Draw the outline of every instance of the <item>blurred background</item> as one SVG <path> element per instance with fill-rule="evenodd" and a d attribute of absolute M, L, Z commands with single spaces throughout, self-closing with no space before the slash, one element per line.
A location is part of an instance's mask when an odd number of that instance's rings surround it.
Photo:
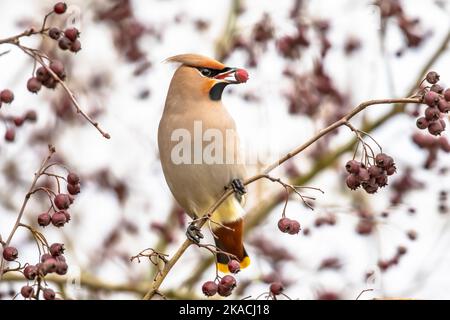
<path fill-rule="evenodd" d="M 64 62 L 67 72 L 66 83 L 76 95 L 83 107 L 112 137 L 107 141 L 76 112 L 64 91 L 43 89 L 36 95 L 27 91 L 26 83 L 33 71 L 33 61 L 14 46 L 0 45 L 0 75 L 0 89 L 9 88 L 14 91 L 15 101 L 0 110 L 4 124 L 0 133 L 15 125 L 5 120 L 7 116 L 19 117 L 29 110 L 37 112 L 37 121 L 15 128 L 15 141 L 0 140 L 0 233 L 5 239 L 12 227 L 35 172 L 47 152 L 48 143 L 56 147 L 56 159 L 81 176 L 81 190 L 70 210 L 72 219 L 64 228 L 38 227 L 36 217 L 49 206 L 45 197 L 34 196 L 25 211 L 24 221 L 42 231 L 49 243 L 64 242 L 69 269 L 67 275 L 53 278 L 47 282 L 66 299 L 140 299 L 156 271 L 148 259 L 130 261 L 130 257 L 147 248 L 153 248 L 171 256 L 185 238 L 185 230 L 189 221 L 172 197 L 162 174 L 156 143 L 157 129 L 169 83 L 176 66 L 163 63 L 164 59 L 180 53 L 197 53 L 221 60 L 227 65 L 246 68 L 251 76 L 248 83 L 224 90 L 223 101 L 236 121 L 247 156 L 256 159 L 249 168 L 249 174 L 254 174 L 362 102 L 371 99 L 408 97 L 415 92 L 428 70 L 440 73 L 442 86 L 450 82 L 448 42 L 450 38 L 450 4 L 444 0 L 311 1 L 303 0 L 269 1 L 215 0 L 80 1 L 68 1 L 67 14 L 49 17 L 48 25 L 64 29 L 73 26 L 79 29 L 82 50 L 75 54 L 60 50 L 54 40 L 39 36 L 23 39 L 24 43 Z M 292 299 L 355 299 L 365 289 L 360 299 L 389 298 L 450 299 L 450 247 L 448 199 L 450 180 L 448 174 L 449 154 L 432 144 L 425 147 L 417 142 L 423 133 L 414 124 L 424 108 L 413 105 L 376 105 L 351 120 L 353 125 L 369 133 L 396 162 L 398 172 L 389 179 L 389 185 L 371 196 L 362 190 L 350 191 L 345 184 L 345 163 L 353 157 L 356 137 L 347 127 L 339 129 L 276 170 L 272 174 L 293 183 L 321 188 L 324 194 L 305 189 L 305 194 L 316 197 L 312 212 L 295 196 L 290 197 L 286 215 L 301 222 L 302 230 L 296 237 L 281 233 L 276 226 L 284 205 L 284 192 L 280 185 L 262 181 L 250 185 L 246 209 L 246 242 L 253 264 L 237 275 L 238 283 L 233 298 L 256 297 L 268 290 L 269 284 L 275 280 L 283 282 L 286 295 Z M 201 284 L 215 277 L 212 255 L 206 250 L 191 246 L 171 272 L 160 289 L 168 299 L 203 298 Z M 0 1 L 0 39 L 15 35 L 32 26 L 40 26 L 46 13 L 52 10 L 55 1 Z M 19 229 L 11 244 L 18 248 L 21 263 L 37 263 L 40 255 L 27 229 Z M 27 281 L 10 273 L 0 281 L 0 298 L 11 299 Z M 376 150 L 376 144 L 368 137 L 366 141 Z M 213 241 L 208 231 L 205 242 Z"/>

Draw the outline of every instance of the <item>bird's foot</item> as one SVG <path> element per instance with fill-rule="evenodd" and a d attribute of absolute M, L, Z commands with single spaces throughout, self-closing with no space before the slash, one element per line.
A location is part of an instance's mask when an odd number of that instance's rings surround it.
<path fill-rule="evenodd" d="M 186 235 L 189 240 L 196 244 L 199 244 L 201 239 L 205 237 L 203 235 L 201 232 L 200 228 L 196 225 L 196 221 L 194 221 L 189 224 L 189 225 L 186 232 Z"/>
<path fill-rule="evenodd" d="M 233 179 L 228 188 L 232 188 L 235 193 L 239 196 L 241 196 L 247 193 L 247 192 L 246 188 L 241 179 Z"/>

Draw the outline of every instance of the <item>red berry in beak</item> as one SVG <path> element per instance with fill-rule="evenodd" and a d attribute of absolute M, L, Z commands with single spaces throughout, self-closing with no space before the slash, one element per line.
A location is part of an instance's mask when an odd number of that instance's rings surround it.
<path fill-rule="evenodd" d="M 246 70 L 242 69 L 239 69 L 235 71 L 235 79 L 240 83 L 245 83 L 249 78 L 248 72 Z"/>

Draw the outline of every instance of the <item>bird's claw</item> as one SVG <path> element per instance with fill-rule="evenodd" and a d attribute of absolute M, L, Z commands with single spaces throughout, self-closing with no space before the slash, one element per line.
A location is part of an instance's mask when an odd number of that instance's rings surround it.
<path fill-rule="evenodd" d="M 201 232 L 199 227 L 194 222 L 190 224 L 189 225 L 187 229 L 186 234 L 186 235 L 189 240 L 197 244 L 199 244 L 201 239 L 205 237 L 203 235 Z"/>
<path fill-rule="evenodd" d="M 241 196 L 247 193 L 247 192 L 246 188 L 241 179 L 234 179 L 230 184 L 230 186 L 237 195 Z"/>

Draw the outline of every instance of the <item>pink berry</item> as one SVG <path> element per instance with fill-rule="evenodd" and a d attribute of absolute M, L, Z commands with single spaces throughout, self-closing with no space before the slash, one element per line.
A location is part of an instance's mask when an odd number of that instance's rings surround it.
<path fill-rule="evenodd" d="M 206 281 L 202 286 L 202 291 L 207 297 L 213 296 L 217 293 L 218 289 L 218 285 L 213 281 Z"/>
<path fill-rule="evenodd" d="M 56 14 L 64 14 L 66 12 L 67 8 L 67 7 L 66 3 L 62 2 L 59 2 L 55 4 L 53 9 Z"/>
<path fill-rule="evenodd" d="M 51 221 L 51 217 L 50 214 L 46 213 L 43 213 L 38 216 L 38 224 L 43 227 L 47 226 L 49 225 Z"/>
<path fill-rule="evenodd" d="M 54 203 L 57 208 L 61 210 L 63 210 L 69 208 L 70 204 L 70 199 L 68 195 L 66 194 L 57 194 L 54 199 Z"/>
<path fill-rule="evenodd" d="M 32 296 L 34 292 L 34 291 L 33 287 L 26 285 L 28 286 L 23 286 L 21 289 L 21 294 L 24 298 L 28 298 L 32 297 Z"/>
<path fill-rule="evenodd" d="M 55 292 L 51 289 L 47 288 L 43 290 L 43 295 L 45 300 L 54 300 L 55 298 Z"/>
<path fill-rule="evenodd" d="M 11 103 L 14 99 L 14 95 L 12 91 L 8 89 L 5 89 L 0 92 L 0 101 L 4 103 Z"/>
<path fill-rule="evenodd" d="M 234 260 L 230 260 L 228 264 L 228 268 L 230 272 L 235 274 L 239 272 L 240 270 L 240 263 L 238 261 Z"/>
<path fill-rule="evenodd" d="M 270 291 L 273 295 L 277 295 L 281 294 L 284 289 L 284 288 L 281 282 L 272 282 L 270 286 Z"/>
<path fill-rule="evenodd" d="M 13 261 L 17 259 L 18 257 L 18 252 L 16 248 L 14 247 L 8 246 L 10 247 L 5 247 L 3 251 L 3 258 L 7 261 Z"/>
<path fill-rule="evenodd" d="M 249 76 L 247 71 L 243 69 L 239 69 L 237 70 L 236 70 L 234 75 L 237 82 L 238 81 L 240 83 L 244 83 L 248 80 Z"/>

